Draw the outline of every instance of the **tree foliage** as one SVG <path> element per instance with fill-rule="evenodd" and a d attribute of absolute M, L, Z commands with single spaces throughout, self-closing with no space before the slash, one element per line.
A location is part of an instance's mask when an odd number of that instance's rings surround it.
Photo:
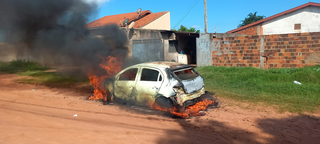
<path fill-rule="evenodd" d="M 257 12 L 253 13 L 248 14 L 248 16 L 243 20 L 241 20 L 239 26 L 238 24 L 238 28 L 244 26 L 255 22 L 261 20 L 265 18 L 265 16 L 261 16 L 257 15 L 256 16 Z"/>
<path fill-rule="evenodd" d="M 200 33 L 200 30 L 197 30 L 193 27 L 188 28 L 182 25 L 181 25 L 179 29 L 178 30 L 174 29 L 171 30 L 175 31 L 179 31 L 188 32 Z"/>

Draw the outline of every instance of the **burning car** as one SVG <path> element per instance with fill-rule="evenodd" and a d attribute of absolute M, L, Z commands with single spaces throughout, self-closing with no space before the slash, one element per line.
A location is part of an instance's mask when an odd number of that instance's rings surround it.
<path fill-rule="evenodd" d="M 150 62 L 134 65 L 126 68 L 110 79 L 105 80 L 105 86 L 108 91 L 108 94 L 114 99 L 119 99 L 127 101 L 132 101 L 138 104 L 148 104 L 155 102 L 160 106 L 169 108 L 174 107 L 187 107 L 195 104 L 200 101 L 202 97 L 205 93 L 204 84 L 204 79 L 192 66 L 173 62 Z"/>

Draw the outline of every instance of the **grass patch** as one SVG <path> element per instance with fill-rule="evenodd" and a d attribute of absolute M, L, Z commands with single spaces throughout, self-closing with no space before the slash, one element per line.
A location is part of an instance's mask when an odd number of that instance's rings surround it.
<path fill-rule="evenodd" d="M 16 80 L 16 82 L 21 83 L 27 84 L 42 85 L 51 86 L 49 87 L 67 88 L 71 87 L 77 84 L 90 84 L 90 80 L 86 77 L 85 78 L 81 78 L 70 76 L 65 76 L 61 74 L 54 72 L 45 72 L 50 68 L 46 66 L 42 66 L 41 64 L 35 62 L 22 60 L 13 60 L 15 61 L 7 62 L 8 63 L 2 62 L 0 64 L 0 72 L 13 74 L 14 73 L 18 74 L 21 76 L 29 76 L 27 77 L 20 77 L 20 78 Z"/>
<path fill-rule="evenodd" d="M 296 68 L 274 69 L 266 70 L 248 67 L 216 67 L 212 66 L 195 68 L 204 77 L 206 89 L 207 91 L 214 92 L 221 96 L 242 101 L 255 102 L 262 102 L 268 105 L 276 105 L 280 111 L 287 111 L 300 113 L 305 111 L 314 112 L 320 105 L 320 65 L 312 66 L 312 67 Z M 301 82 L 302 85 L 293 84 L 295 80 Z"/>
<path fill-rule="evenodd" d="M 43 66 L 40 64 L 35 62 L 22 60 L 16 60 L 6 63 L 4 62 L 0 62 L 0 72 L 9 73 L 16 73 L 28 71 L 41 71 L 48 70 L 48 68 L 47 66 Z"/>
<path fill-rule="evenodd" d="M 17 80 L 16 81 L 16 82 L 28 84 L 33 84 L 38 85 L 36 84 L 44 85 L 52 87 L 59 87 L 64 88 L 74 86 L 75 84 L 84 83 L 90 83 L 89 79 L 87 78 L 82 78 L 82 79 L 74 77 L 64 76 L 54 72 L 35 71 L 27 71 L 25 72 L 19 73 L 20 76 L 30 76 L 28 77 L 21 78 Z"/>

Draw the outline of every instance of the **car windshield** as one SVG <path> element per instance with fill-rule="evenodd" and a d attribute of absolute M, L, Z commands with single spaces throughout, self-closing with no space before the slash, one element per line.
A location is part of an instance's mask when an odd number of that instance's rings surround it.
<path fill-rule="evenodd" d="M 190 68 L 185 69 L 179 70 L 174 71 L 174 74 L 181 80 L 186 80 L 193 79 L 199 76 L 194 69 Z"/>

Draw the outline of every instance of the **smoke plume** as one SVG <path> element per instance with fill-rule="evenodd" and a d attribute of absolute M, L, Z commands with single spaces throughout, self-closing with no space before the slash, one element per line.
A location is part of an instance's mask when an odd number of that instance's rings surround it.
<path fill-rule="evenodd" d="M 19 44 L 19 48 L 18 51 L 26 51 L 32 56 L 33 60 L 39 59 L 54 63 L 61 62 L 79 66 L 86 72 L 93 69 L 97 72 L 97 76 L 100 73 L 105 73 L 105 70 L 99 67 L 103 57 L 114 56 L 125 58 L 128 51 L 126 46 L 127 42 L 127 37 L 125 32 L 116 25 L 110 25 L 99 29 L 99 38 L 97 37 L 90 31 L 86 27 L 89 17 L 96 12 L 97 4 L 84 2 L 83 0 L 0 0 L 0 30 L 4 32 L 7 43 Z"/>

